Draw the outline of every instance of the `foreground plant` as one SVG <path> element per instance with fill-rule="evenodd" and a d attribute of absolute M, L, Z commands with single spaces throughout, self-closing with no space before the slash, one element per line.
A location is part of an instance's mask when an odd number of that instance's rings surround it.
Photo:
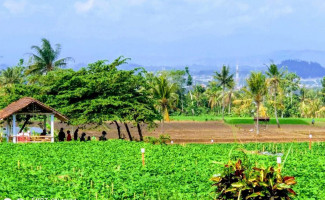
<path fill-rule="evenodd" d="M 281 176 L 280 168 L 276 170 L 272 167 L 264 168 L 260 168 L 254 167 L 250 169 L 250 168 L 242 164 L 242 160 L 239 160 L 235 163 L 229 161 L 225 167 L 224 171 L 222 175 L 216 175 L 210 179 L 214 182 L 213 186 L 216 186 L 216 199 L 251 199 L 249 200 L 258 199 L 270 199 L 275 200 L 290 199 L 297 194 L 291 189 L 292 185 L 296 184 L 295 178 L 291 176 Z"/>

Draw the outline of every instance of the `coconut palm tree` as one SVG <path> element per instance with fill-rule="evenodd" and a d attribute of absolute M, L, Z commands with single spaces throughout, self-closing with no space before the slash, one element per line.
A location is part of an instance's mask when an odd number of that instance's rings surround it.
<path fill-rule="evenodd" d="M 280 127 L 280 125 L 277 114 L 277 97 L 280 85 L 282 82 L 284 74 L 281 70 L 278 69 L 277 65 L 273 64 L 271 64 L 266 72 L 266 74 L 268 77 L 267 82 L 270 87 L 270 92 L 273 97 L 274 109 L 274 113 L 278 127 L 279 129 Z"/>
<path fill-rule="evenodd" d="M 257 129 L 257 134 L 259 134 L 259 112 L 260 104 L 263 100 L 263 97 L 266 95 L 267 91 L 266 77 L 260 72 L 252 72 L 247 80 L 247 83 L 248 89 L 244 89 L 247 93 L 252 98 L 256 105 L 257 120 L 257 124 L 256 131 Z"/>
<path fill-rule="evenodd" d="M 207 96 L 208 100 L 208 104 L 210 107 L 212 111 L 213 109 L 213 108 L 221 106 L 220 100 L 221 102 L 222 97 L 221 92 L 222 94 L 222 89 L 217 84 L 215 81 L 211 81 L 213 82 L 210 82 L 206 91 L 205 92 L 206 97 Z M 219 110 L 217 110 L 218 115 L 219 114 Z"/>
<path fill-rule="evenodd" d="M 35 53 L 31 55 L 31 60 L 32 64 L 28 66 L 27 71 L 26 69 L 26 74 L 46 74 L 49 72 L 61 67 L 65 67 L 67 64 L 67 62 L 73 60 L 71 57 L 68 57 L 59 59 L 59 56 L 61 52 L 61 46 L 60 44 L 56 44 L 54 50 L 52 47 L 48 39 L 43 38 L 42 41 L 42 46 L 35 46 L 35 45 L 30 48 L 35 51 Z"/>
<path fill-rule="evenodd" d="M 214 77 L 219 83 L 219 84 L 222 88 L 222 95 L 223 99 L 222 104 L 222 118 L 224 121 L 224 112 L 225 108 L 224 95 L 226 88 L 231 88 L 233 84 L 234 80 L 233 77 L 234 75 L 230 73 L 229 67 L 224 65 L 220 73 L 216 71 Z"/>
<path fill-rule="evenodd" d="M 14 84 L 18 84 L 23 82 L 23 77 L 24 79 L 23 73 L 24 67 L 22 66 L 23 64 L 23 60 L 21 59 L 19 64 L 18 65 L 13 67 L 9 67 L 6 69 L 0 71 L 0 85 L 1 87 L 10 86 Z"/>
<path fill-rule="evenodd" d="M 176 93 L 177 91 L 177 85 L 174 83 L 170 83 L 165 76 L 161 75 L 163 76 L 157 77 L 154 80 L 153 92 L 153 96 L 157 101 L 157 105 L 160 112 L 163 116 L 162 125 L 162 132 L 164 132 L 164 120 L 169 121 L 169 109 L 173 107 L 173 105 L 177 102 L 178 96 Z"/>

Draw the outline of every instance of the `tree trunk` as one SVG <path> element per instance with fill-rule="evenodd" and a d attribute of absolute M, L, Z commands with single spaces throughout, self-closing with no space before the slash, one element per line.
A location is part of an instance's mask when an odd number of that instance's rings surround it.
<path fill-rule="evenodd" d="M 257 123 L 256 121 L 257 125 L 256 127 L 257 133 L 258 136 L 259 132 L 259 103 L 260 105 L 259 101 L 257 104 Z"/>
<path fill-rule="evenodd" d="M 121 139 L 121 132 L 120 127 L 117 121 L 115 120 L 114 122 L 117 128 L 118 134 L 118 138 Z"/>
<path fill-rule="evenodd" d="M 139 123 L 137 123 L 137 127 L 140 139 L 140 141 L 143 141 L 143 137 L 141 128 Z"/>
<path fill-rule="evenodd" d="M 224 101 L 224 96 L 225 86 L 223 86 L 222 95 L 222 118 L 224 121 L 224 108 L 225 110 Z"/>
<path fill-rule="evenodd" d="M 27 115 L 26 120 L 23 125 L 19 132 L 20 133 L 21 133 L 27 124 L 29 120 L 31 117 L 30 115 Z"/>
<path fill-rule="evenodd" d="M 229 96 L 229 100 L 228 111 L 228 115 L 232 114 L 231 113 L 231 103 L 232 105 L 231 99 L 232 95 L 230 92 Z"/>
<path fill-rule="evenodd" d="M 193 97 L 191 91 L 189 91 L 190 93 L 191 101 L 192 107 L 193 105 Z M 195 114 L 193 107 L 191 110 L 192 112 L 193 117 Z"/>
<path fill-rule="evenodd" d="M 129 140 L 132 141 L 133 141 L 129 128 L 126 122 L 124 122 L 125 127 L 128 135 L 129 136 Z"/>
<path fill-rule="evenodd" d="M 275 89 L 274 102 L 274 108 L 275 116 L 278 128 L 280 128 L 280 125 L 279 120 L 277 114 L 277 110 L 276 106 L 277 96 L 276 98 L 277 94 L 277 92 Z"/>

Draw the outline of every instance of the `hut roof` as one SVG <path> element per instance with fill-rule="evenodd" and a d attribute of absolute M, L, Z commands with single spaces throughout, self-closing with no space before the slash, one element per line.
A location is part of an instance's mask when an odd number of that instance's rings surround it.
<path fill-rule="evenodd" d="M 29 97 L 24 97 L 10 104 L 5 108 L 0 111 L 0 120 L 6 119 L 8 117 L 14 114 L 20 114 L 18 113 L 29 114 L 50 114 L 48 113 L 54 114 L 56 118 L 62 121 L 68 121 L 68 118 L 63 115 L 54 109 L 33 98 Z"/>

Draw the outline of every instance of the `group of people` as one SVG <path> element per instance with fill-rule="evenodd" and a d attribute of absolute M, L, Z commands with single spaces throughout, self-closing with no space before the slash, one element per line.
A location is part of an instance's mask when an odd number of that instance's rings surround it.
<path fill-rule="evenodd" d="M 72 140 L 72 138 L 70 130 L 67 130 L 67 137 L 66 135 L 63 128 L 61 128 L 59 134 L 58 133 L 58 138 L 60 142 L 65 141 L 65 137 L 67 142 Z M 80 141 L 86 141 L 96 140 L 96 137 L 94 136 L 90 137 L 89 135 L 86 140 L 86 133 L 84 132 L 81 134 Z M 74 132 L 73 136 L 73 140 L 76 141 L 78 141 L 78 136 L 79 128 L 77 128 Z M 101 137 L 100 135 L 99 140 L 101 141 L 105 141 L 107 140 L 106 135 L 107 134 L 104 130 Z"/>

